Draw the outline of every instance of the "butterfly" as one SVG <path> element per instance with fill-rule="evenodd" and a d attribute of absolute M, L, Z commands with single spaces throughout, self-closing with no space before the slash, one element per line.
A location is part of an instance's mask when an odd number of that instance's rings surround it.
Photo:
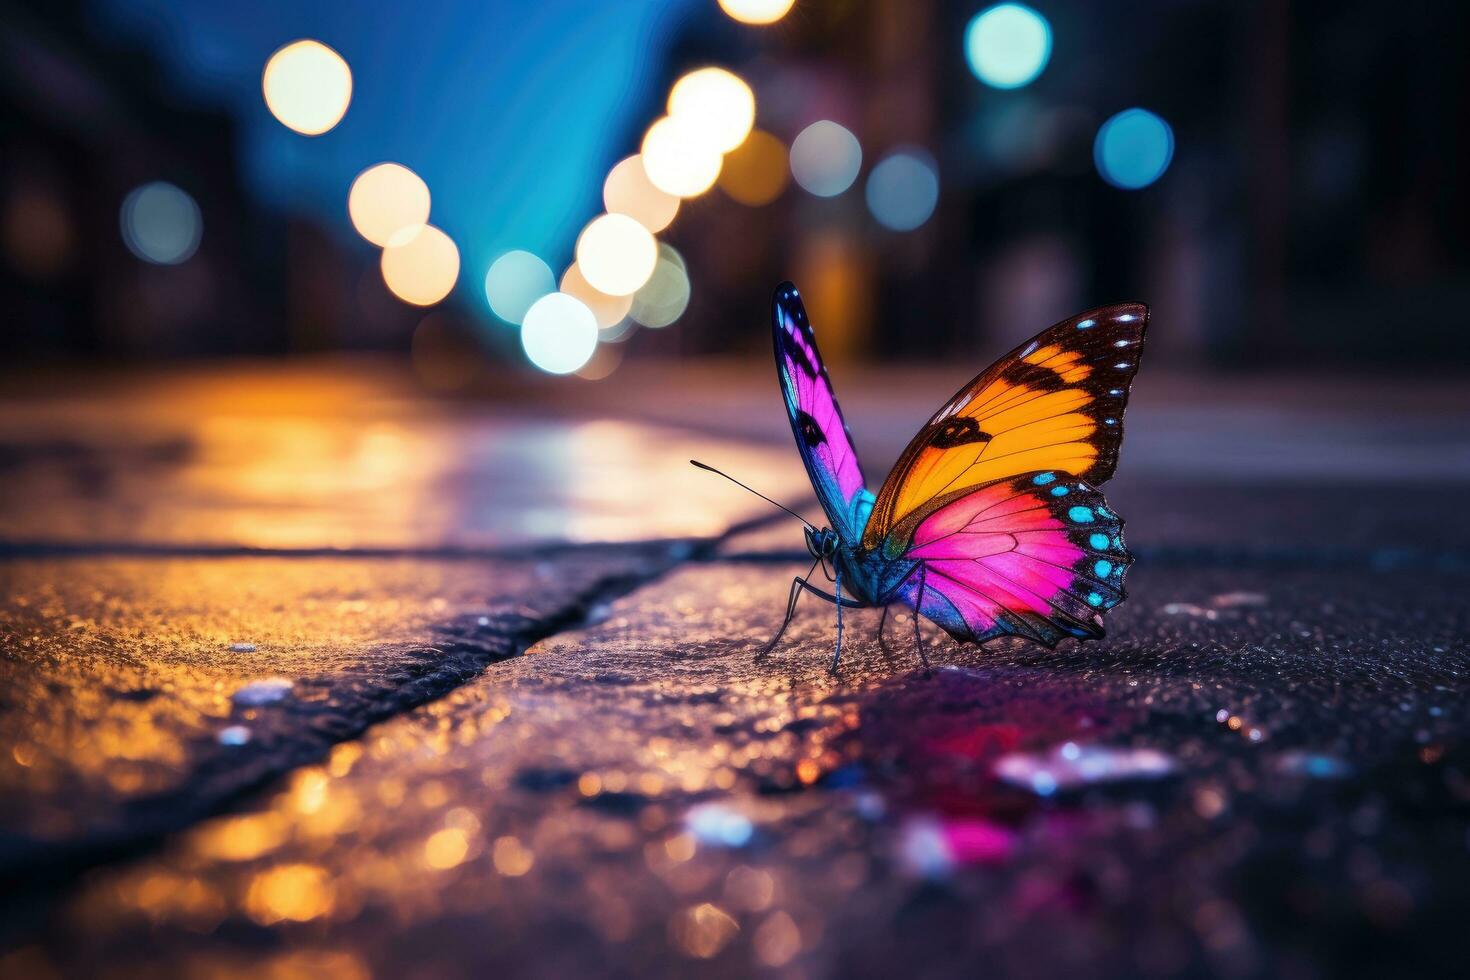
<path fill-rule="evenodd" d="M 843 608 L 884 608 L 880 639 L 890 604 L 914 609 L 915 644 L 923 658 L 919 614 L 958 640 L 980 644 L 1002 637 L 1018 637 L 1053 648 L 1064 639 L 1090 640 L 1104 636 L 1103 615 L 1125 599 L 1123 579 L 1134 558 L 1123 545 L 1123 522 L 1096 487 L 1112 476 L 1119 457 L 1125 409 L 1150 313 L 1140 304 L 1109 305 L 1057 323 L 999 359 L 951 397 L 915 435 L 875 495 L 869 489 L 798 291 L 789 281 L 777 288 L 773 303 L 774 349 L 780 386 L 801 459 L 830 526 L 804 531 L 813 566 L 792 582 L 782 626 L 760 655 L 771 652 L 790 624 L 800 595 L 807 591 L 837 606 L 837 634 L 832 671 L 841 664 Z M 834 588 L 830 594 L 812 582 L 819 563 Z"/>

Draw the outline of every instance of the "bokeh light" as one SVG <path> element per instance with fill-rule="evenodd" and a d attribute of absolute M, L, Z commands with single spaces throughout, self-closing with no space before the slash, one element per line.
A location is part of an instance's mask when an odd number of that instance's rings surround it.
<path fill-rule="evenodd" d="M 869 175 L 866 186 L 866 199 L 870 210 L 878 222 L 890 230 L 907 231 L 917 228 L 926 222 L 933 213 L 938 200 L 939 182 L 936 164 L 926 151 L 915 148 L 905 148 L 891 153 L 876 165 Z"/>
<path fill-rule="evenodd" d="M 526 355 L 536 367 L 549 373 L 566 374 L 576 371 L 590 360 L 597 346 L 598 328 L 594 314 L 587 306 L 573 296 L 558 292 L 542 297 L 527 312 L 521 328 L 521 339 Z"/>
<path fill-rule="evenodd" d="M 630 338 L 641 326 L 630 317 L 626 317 L 618 323 L 601 331 L 599 337 L 600 341 L 603 345 L 620 343 Z"/>
<path fill-rule="evenodd" d="M 726 156 L 718 180 L 721 190 L 737 202 L 750 206 L 760 206 L 775 200 L 785 188 L 789 179 L 789 173 L 786 148 L 778 138 L 762 130 L 754 130 L 739 147 Z"/>
<path fill-rule="evenodd" d="M 792 143 L 790 154 L 791 171 L 798 184 L 814 195 L 828 197 L 840 194 L 852 185 L 861 167 L 862 153 L 858 139 L 843 126 L 830 120 L 819 120 L 806 127 Z"/>
<path fill-rule="evenodd" d="M 426 306 L 439 302 L 451 291 L 457 279 L 460 265 L 458 249 L 446 233 L 430 224 L 400 230 L 390 239 L 381 256 L 381 270 L 386 285 L 399 299 L 415 305 Z"/>
<path fill-rule="evenodd" d="M 592 381 L 602 380 L 610 376 L 621 363 L 623 356 L 621 345 L 600 343 L 587 363 L 574 372 L 578 377 Z"/>
<path fill-rule="evenodd" d="M 650 278 L 658 258 L 657 242 L 647 229 L 629 216 L 622 214 L 604 214 L 590 222 L 579 237 L 576 246 L 576 261 L 584 278 L 594 289 L 612 296 L 627 296 L 637 291 Z"/>
<path fill-rule="evenodd" d="M 993 87 L 1004 89 L 1018 88 L 1030 83 L 1042 72 L 1049 60 L 1052 49 L 1052 34 L 1049 22 L 1037 11 L 1021 3 L 1002 3 L 985 9 L 972 18 L 965 31 L 965 54 L 971 70 L 983 82 Z"/>
<path fill-rule="evenodd" d="M 268 60 L 262 76 L 263 94 L 268 107 L 278 120 L 292 130 L 307 135 L 319 135 L 333 128 L 344 116 L 352 96 L 352 75 L 347 63 L 336 51 L 316 40 L 298 40 L 279 49 Z"/>
<path fill-rule="evenodd" d="M 766 25 L 776 22 L 786 15 L 794 5 L 795 0 L 718 0 L 720 6 L 728 16 L 740 22 L 753 25 Z"/>
<path fill-rule="evenodd" d="M 1119 188 L 1133 190 L 1145 187 L 1159 179 L 1168 168 L 1174 152 L 1174 135 L 1168 123 L 1154 113 L 1142 108 L 1130 108 L 1111 117 L 1099 128 L 1094 144 L 1094 158 L 1099 174 L 1110 184 Z"/>
<path fill-rule="evenodd" d="M 641 148 L 644 170 L 655 187 L 669 194 L 684 198 L 697 196 L 710 188 L 718 177 L 723 159 L 721 150 L 713 145 L 702 127 L 684 117 L 665 116 L 659 119 L 646 132 Z"/>
<path fill-rule="evenodd" d="M 354 180 L 349 193 L 348 204 L 349 215 L 356 230 L 372 244 L 382 247 L 400 230 L 425 224 L 428 220 L 430 211 L 430 192 L 424 181 L 416 173 L 401 165 L 389 162 L 376 165 L 365 170 Z"/>
<path fill-rule="evenodd" d="M 648 282 L 633 296 L 630 317 L 644 326 L 652 328 L 666 327 L 676 321 L 686 309 L 690 298 L 690 285 L 684 260 L 672 247 L 661 243 L 656 267 Z"/>
<path fill-rule="evenodd" d="M 532 304 L 542 297 L 556 291 L 555 276 L 549 265 L 533 253 L 522 250 L 512 250 L 501 255 L 490 266 L 486 274 L 484 285 L 487 299 L 494 314 L 507 323 L 520 325 Z"/>
<path fill-rule="evenodd" d="M 654 233 L 662 230 L 672 222 L 678 211 L 680 198 L 659 189 L 648 178 L 641 155 L 635 154 L 619 162 L 610 172 L 604 184 L 603 195 L 606 212 L 626 214 Z"/>
<path fill-rule="evenodd" d="M 610 328 L 621 322 L 628 314 L 633 302 L 633 295 L 613 296 L 597 290 L 587 282 L 578 265 L 574 263 L 563 275 L 559 290 L 578 299 L 593 312 L 599 328 Z"/>
<path fill-rule="evenodd" d="M 170 183 L 159 181 L 139 186 L 126 196 L 120 208 L 120 228 L 125 245 L 138 258 L 154 264 L 172 265 L 184 262 L 196 252 L 202 236 L 202 219 L 199 207 L 188 193 Z"/>
<path fill-rule="evenodd" d="M 750 133 L 755 119 L 755 99 L 750 87 L 735 74 L 719 67 L 705 67 L 685 74 L 672 86 L 667 105 L 669 116 L 680 119 L 719 152 L 726 153 L 738 147 Z"/>

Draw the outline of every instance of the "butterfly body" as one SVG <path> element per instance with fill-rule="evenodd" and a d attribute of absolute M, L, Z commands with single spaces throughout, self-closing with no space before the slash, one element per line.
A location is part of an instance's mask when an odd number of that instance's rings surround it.
<path fill-rule="evenodd" d="M 1122 542 L 1122 523 L 1095 486 L 1112 476 L 1121 443 L 1122 418 L 1148 318 L 1146 306 L 1127 304 L 1102 308 L 1056 324 L 1002 358 L 954 395 L 915 436 L 877 493 L 869 491 L 797 290 L 788 282 L 777 289 L 773 306 L 775 354 L 782 391 L 801 457 L 831 527 L 806 531 L 813 570 L 793 581 L 784 629 L 803 590 L 838 606 L 837 667 L 841 646 L 841 609 L 902 603 L 960 640 L 978 643 L 1011 635 L 1052 647 L 1065 638 L 1088 639 L 1103 636 L 1103 615 L 1124 599 L 1123 577 L 1133 558 Z M 811 584 L 811 573 L 831 562 L 832 594 Z"/>

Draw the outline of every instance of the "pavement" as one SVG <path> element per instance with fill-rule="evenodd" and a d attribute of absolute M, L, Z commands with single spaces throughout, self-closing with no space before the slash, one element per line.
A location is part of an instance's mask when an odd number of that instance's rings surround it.
<path fill-rule="evenodd" d="M 145 373 L 10 376 L 0 391 L 0 976 L 276 976 L 855 975 L 1324 976 L 1453 975 L 1462 963 L 1457 927 L 1470 896 L 1470 753 L 1467 748 L 1470 523 L 1455 511 L 1470 483 L 1465 386 L 1372 379 L 1141 377 L 1118 478 L 1107 489 L 1139 558 L 1105 640 L 1048 651 L 1017 642 L 962 648 L 925 623 L 923 670 L 908 617 L 852 613 L 842 674 L 829 675 L 832 609 L 808 603 L 773 656 L 756 663 L 801 560 L 800 528 L 759 501 L 686 465 L 697 456 L 796 506 L 812 506 L 770 379 L 740 364 L 636 367 L 602 383 L 519 381 L 456 399 L 423 396 L 394 365 L 368 361 L 196 367 Z M 907 368 L 881 376 L 837 372 L 863 457 L 890 460 L 955 379 L 950 368 Z"/>

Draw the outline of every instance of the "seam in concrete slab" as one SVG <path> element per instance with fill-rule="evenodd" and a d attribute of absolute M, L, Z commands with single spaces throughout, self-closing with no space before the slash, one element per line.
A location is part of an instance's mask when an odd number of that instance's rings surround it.
<path fill-rule="evenodd" d="M 664 547 L 673 551 L 689 547 L 688 539 L 652 539 L 615 543 L 588 543 L 556 542 L 510 545 L 499 547 L 428 546 L 424 547 L 262 547 L 226 544 L 148 543 L 122 541 L 83 543 L 60 541 L 0 541 L 0 560 L 19 558 L 114 557 L 202 558 L 298 558 L 456 560 L 529 560 L 553 558 L 576 554 L 615 554 L 635 549 Z M 742 529 L 760 525 L 744 524 Z"/>
<path fill-rule="evenodd" d="M 246 797 L 302 767 L 321 761 L 333 746 L 357 738 L 373 726 L 450 694 L 496 663 L 515 658 L 536 642 L 586 625 L 593 610 L 655 582 L 686 562 L 706 560 L 729 537 L 759 529 L 785 516 L 777 514 L 738 523 L 717 539 L 587 547 L 594 551 L 645 559 L 635 570 L 608 575 L 570 597 L 552 613 L 534 618 L 516 613 L 498 614 L 466 631 L 464 624 L 442 624 L 429 631 L 450 637 L 439 645 L 403 648 L 405 682 L 364 703 L 358 713 L 335 712 L 291 729 L 290 738 L 265 750 L 208 757 L 182 791 L 140 799 L 125 808 L 118 830 L 65 841 L 46 841 L 19 835 L 0 835 L 0 946 L 38 924 L 55 898 L 66 891 L 82 873 L 98 866 L 138 858 L 159 847 L 167 838 L 229 808 Z M 575 546 L 551 546 L 531 553 L 540 557 L 580 552 Z"/>

